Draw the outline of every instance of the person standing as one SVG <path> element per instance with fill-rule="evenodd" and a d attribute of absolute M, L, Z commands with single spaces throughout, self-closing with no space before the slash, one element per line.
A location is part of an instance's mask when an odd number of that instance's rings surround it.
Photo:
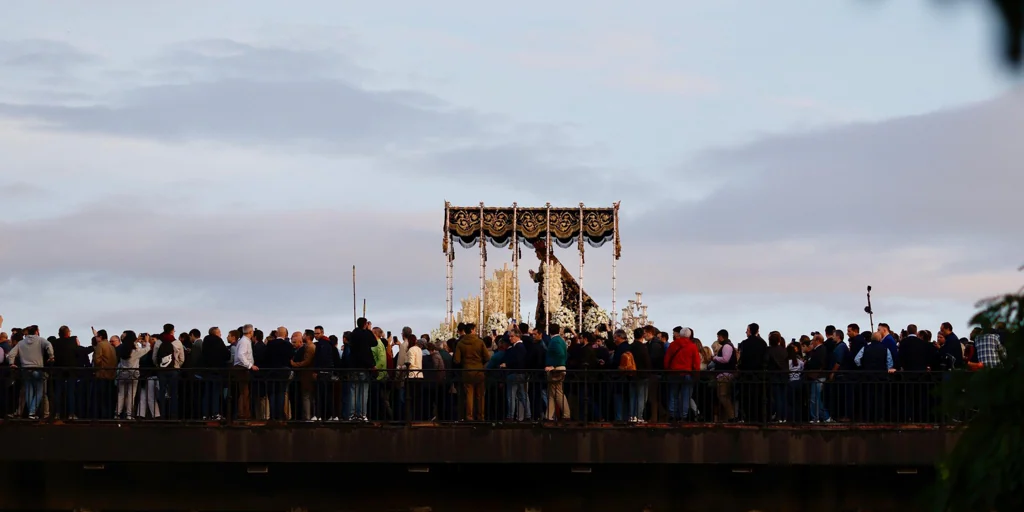
<path fill-rule="evenodd" d="M 299 391 L 301 407 L 299 407 L 301 421 L 310 421 L 314 410 L 314 402 L 315 375 L 309 368 L 313 365 L 315 350 L 311 340 L 298 331 L 291 333 L 291 342 L 294 349 L 294 355 L 290 364 L 294 371 L 299 383 Z"/>
<path fill-rule="evenodd" d="M 113 345 L 108 341 L 106 330 L 99 330 L 96 336 L 93 357 L 93 366 L 95 370 L 92 381 L 93 391 L 91 395 L 92 399 L 91 406 L 91 416 L 95 419 L 112 419 L 112 407 L 115 396 L 114 380 L 116 375 L 117 357 Z"/>
<path fill-rule="evenodd" d="M 462 372 L 462 382 L 465 399 L 465 421 L 483 421 L 485 414 L 485 375 L 483 371 L 490 357 L 482 339 L 477 334 L 477 326 L 473 324 L 464 325 L 465 333 L 456 345 L 453 361 L 455 365 L 460 365 Z"/>
<path fill-rule="evenodd" d="M 738 355 L 737 368 L 739 372 L 739 397 L 743 420 L 751 422 L 761 422 L 765 420 L 764 385 L 767 344 L 759 334 L 759 325 L 751 322 L 746 329 L 747 338 L 738 345 Z"/>
<path fill-rule="evenodd" d="M 249 420 L 252 416 L 250 392 L 250 386 L 252 374 L 259 371 L 259 367 L 255 364 L 252 346 L 252 338 L 255 330 L 251 324 L 247 324 L 243 328 L 242 334 L 235 331 L 228 335 L 234 334 L 236 339 L 233 363 L 238 382 L 237 407 L 236 412 L 238 420 Z"/>
<path fill-rule="evenodd" d="M 372 332 L 372 323 L 365 318 L 358 318 L 357 323 L 357 328 L 352 331 L 349 347 L 349 363 L 353 371 L 351 377 L 353 381 L 352 386 L 353 421 L 368 421 L 367 408 L 371 375 L 376 375 L 376 362 L 373 355 L 373 348 L 376 344 L 376 340 Z"/>
<path fill-rule="evenodd" d="M 564 382 L 566 373 L 567 353 L 566 341 L 562 336 L 562 330 L 560 326 L 553 324 L 549 326 L 550 337 L 547 343 L 545 358 L 545 370 L 547 378 L 547 394 L 548 400 L 545 417 L 546 421 L 553 421 L 560 410 L 562 419 L 566 420 L 570 419 L 570 408 L 564 393 Z"/>
<path fill-rule="evenodd" d="M 733 397 L 734 393 L 733 386 L 736 374 L 738 356 L 738 352 L 729 338 L 728 330 L 723 329 L 718 331 L 716 343 L 718 347 L 712 359 L 712 363 L 716 372 L 716 393 L 722 413 L 718 421 L 737 421 Z"/>
<path fill-rule="evenodd" d="M 668 373 L 669 387 L 668 408 L 669 420 L 673 422 L 685 421 L 688 416 L 694 381 L 700 369 L 700 356 L 696 346 L 692 341 L 692 329 L 684 327 L 678 327 L 672 331 L 675 338 L 666 351 L 665 356 L 665 369 Z"/>
<path fill-rule="evenodd" d="M 7 357 L 8 364 L 12 368 L 22 367 L 24 396 L 29 420 L 38 420 L 37 411 L 41 403 L 44 390 L 44 383 L 43 368 L 45 364 L 53 362 L 53 350 L 50 342 L 40 336 L 38 326 L 32 325 L 24 330 L 24 338 L 12 348 Z"/>

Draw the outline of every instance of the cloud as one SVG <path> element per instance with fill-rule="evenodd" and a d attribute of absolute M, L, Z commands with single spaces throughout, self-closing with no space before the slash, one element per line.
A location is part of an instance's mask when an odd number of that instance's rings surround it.
<path fill-rule="evenodd" d="M 98 57 L 80 50 L 70 44 L 60 41 L 40 39 L 13 41 L 0 41 L 0 68 L 7 67 L 14 71 L 27 72 L 43 72 L 53 75 L 67 74 L 82 66 L 100 61 Z"/>
<path fill-rule="evenodd" d="M 460 111 L 422 108 L 423 94 L 404 95 L 401 91 L 369 91 L 339 81 L 269 82 L 245 80 L 227 80 L 176 85 L 144 87 L 125 94 L 119 106 L 68 107 L 0 105 L 0 113 L 16 117 L 40 120 L 55 129 L 177 141 L 212 140 L 249 144 L 310 145 L 331 152 L 362 154 L 383 150 L 392 145 L 402 148 L 418 147 L 436 138 L 466 137 L 477 133 L 477 123 L 472 115 Z"/>
<path fill-rule="evenodd" d="M 759 294 L 801 297 L 857 296 L 868 283 L 881 293 L 920 300 L 942 298 L 969 305 L 981 297 L 1016 289 L 1021 276 L 1015 271 L 1024 255 L 1024 243 L 1019 236 L 1018 191 L 1024 188 L 1024 174 L 1017 169 L 1024 158 L 1024 148 L 1016 142 L 1017 120 L 1024 115 L 1024 91 L 1016 91 L 989 102 L 918 116 L 765 137 L 744 145 L 707 151 L 682 168 L 666 186 L 685 187 L 690 181 L 713 187 L 701 198 L 629 216 L 630 204 L 623 204 L 622 238 L 624 247 L 620 278 L 650 293 L 717 294 L 728 296 Z"/>
<path fill-rule="evenodd" d="M 133 279 L 247 285 L 283 283 L 290 285 L 336 285 L 347 282 L 352 264 L 366 265 L 369 271 L 378 274 L 382 285 L 413 287 L 422 285 L 426 267 L 399 251 L 380 249 L 390 240 L 421 247 L 439 247 L 438 215 L 424 216 L 422 212 L 404 213 L 316 210 L 254 212 L 242 207 L 228 212 L 193 213 L 177 210 L 162 211 L 126 200 L 109 200 L 60 216 L 0 224 L 0 234 L 6 242 L 0 256 L 0 280 L 45 275 L 92 275 Z"/>
<path fill-rule="evenodd" d="M 739 244 L 808 238 L 830 241 L 838 250 L 853 244 L 872 244 L 879 248 L 927 242 L 945 250 L 968 243 L 990 244 L 1020 239 L 1009 235 L 1019 230 L 1018 192 L 1024 185 L 1024 174 L 1017 169 L 1024 156 L 1024 149 L 1014 135 L 1024 110 L 1024 91 L 1018 90 L 994 100 L 957 109 L 873 123 L 859 123 L 800 133 L 768 136 L 745 145 L 706 152 L 678 171 L 677 180 L 716 184 L 705 198 L 658 211 L 636 222 L 640 229 L 653 235 L 661 225 L 673 225 L 672 236 L 694 243 L 706 242 Z"/>
<path fill-rule="evenodd" d="M 0 196 L 5 201 L 33 199 L 45 195 L 45 188 L 23 181 L 16 181 L 10 183 L 0 184 Z"/>
<path fill-rule="evenodd" d="M 168 48 L 152 61 L 155 67 L 174 69 L 200 80 L 215 79 L 233 79 L 259 77 L 264 80 L 308 80 L 344 78 L 352 79 L 358 76 L 365 76 L 370 72 L 356 64 L 350 57 L 339 52 L 327 49 L 299 49 L 277 46 L 262 46 L 225 39 L 209 39 L 175 44 Z"/>
<path fill-rule="evenodd" d="M 129 78 L 127 87 L 87 106 L 0 102 L 0 116 L 33 123 L 34 129 L 154 140 L 166 143 L 213 142 L 268 150 L 309 152 L 335 157 L 360 157 L 377 159 L 379 168 L 394 172 L 442 176 L 460 172 L 484 179 L 506 179 L 510 170 L 531 172 L 532 179 L 511 181 L 511 186 L 523 190 L 542 178 L 557 186 L 588 187 L 592 182 L 604 189 L 614 170 L 599 165 L 592 147 L 574 142 L 567 127 L 550 124 L 520 123 L 504 115 L 489 114 L 461 107 L 425 91 L 371 88 L 361 82 L 373 73 L 357 66 L 352 59 L 333 51 L 263 46 L 216 38 L 173 45 L 150 62 L 150 68 Z M 569 160 L 568 155 L 595 163 L 584 165 Z"/>

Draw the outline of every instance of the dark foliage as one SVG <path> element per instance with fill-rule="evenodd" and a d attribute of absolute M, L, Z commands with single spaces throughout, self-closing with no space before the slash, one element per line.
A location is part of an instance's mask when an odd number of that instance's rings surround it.
<path fill-rule="evenodd" d="M 1017 293 L 981 301 L 979 312 L 971 321 L 986 330 L 1003 323 L 1008 331 L 1004 339 L 1005 357 L 1002 367 L 985 369 L 975 372 L 956 372 L 943 389 L 943 399 L 949 417 L 966 417 L 970 419 L 959 426 L 960 438 L 950 455 L 940 464 L 935 507 L 936 512 L 984 511 L 1013 512 L 1024 510 L 1024 370 L 1024 288 Z"/>

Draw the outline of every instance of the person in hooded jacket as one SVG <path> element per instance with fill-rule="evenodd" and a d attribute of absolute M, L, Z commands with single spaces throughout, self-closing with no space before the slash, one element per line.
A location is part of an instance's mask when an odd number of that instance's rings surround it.
<path fill-rule="evenodd" d="M 223 419 L 221 412 L 221 402 L 224 398 L 224 392 L 227 381 L 227 372 L 231 362 L 231 353 L 221 336 L 221 330 L 217 327 L 211 327 L 202 342 L 202 350 L 200 360 L 200 366 L 204 370 L 198 374 L 203 382 L 201 412 L 203 419 L 208 419 L 219 421 Z"/>
<path fill-rule="evenodd" d="M 22 367 L 24 396 L 29 419 L 38 419 L 37 410 L 41 402 L 44 389 L 44 381 L 43 370 L 44 364 L 53 361 L 53 351 L 51 343 L 40 336 L 38 326 L 33 325 L 25 329 L 25 335 L 23 340 L 12 348 L 7 357 L 9 366 L 13 368 Z"/>

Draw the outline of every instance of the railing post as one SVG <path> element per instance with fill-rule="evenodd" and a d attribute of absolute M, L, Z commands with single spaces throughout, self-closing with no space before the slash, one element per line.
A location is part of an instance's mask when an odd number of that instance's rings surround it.
<path fill-rule="evenodd" d="M 770 421 L 770 405 L 767 394 L 768 375 L 765 368 L 761 373 L 761 377 L 758 385 L 760 389 L 761 398 L 760 402 L 761 414 L 761 425 L 766 426 Z"/>
<path fill-rule="evenodd" d="M 588 379 L 589 365 L 584 363 L 581 393 L 583 397 L 582 410 L 579 412 L 583 420 L 584 427 L 588 426 L 589 422 L 589 416 L 591 412 L 591 408 L 590 404 L 591 396 L 590 397 L 591 389 L 589 388 Z"/>
<path fill-rule="evenodd" d="M 232 382 L 233 374 L 233 368 L 229 367 L 227 371 L 226 388 L 226 394 L 224 388 L 219 388 L 220 394 L 221 396 L 217 399 L 225 399 L 227 403 L 225 404 L 226 420 L 229 425 L 233 424 L 235 420 L 234 399 Z"/>

